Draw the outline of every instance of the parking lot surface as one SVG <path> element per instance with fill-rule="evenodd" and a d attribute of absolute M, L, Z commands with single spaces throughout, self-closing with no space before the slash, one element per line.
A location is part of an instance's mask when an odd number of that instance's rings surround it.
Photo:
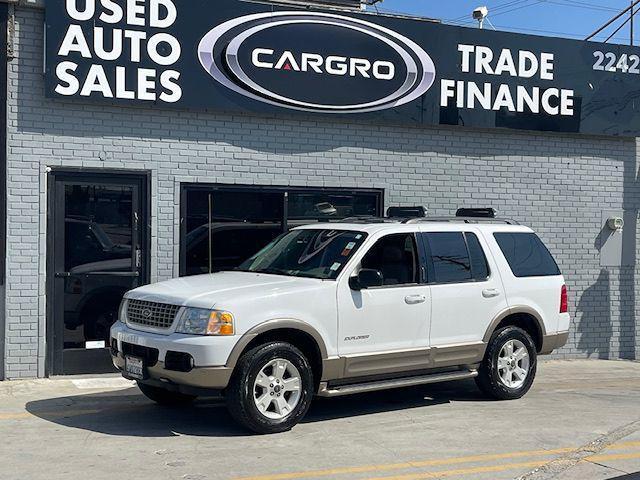
<path fill-rule="evenodd" d="M 290 432 L 268 436 L 250 435 L 235 425 L 218 399 L 201 399 L 193 406 L 175 410 L 156 406 L 141 395 L 136 386 L 118 377 L 72 378 L 0 383 L 0 454 L 3 460 L 0 475 L 2 480 L 51 480 L 75 478 L 104 479 L 232 479 L 275 480 L 316 479 L 391 479 L 412 480 L 437 478 L 486 479 L 612 479 L 640 471 L 640 363 L 604 361 L 542 361 L 534 387 L 524 399 L 508 402 L 484 400 L 472 382 L 448 383 L 332 399 L 316 399 L 305 421 Z"/>

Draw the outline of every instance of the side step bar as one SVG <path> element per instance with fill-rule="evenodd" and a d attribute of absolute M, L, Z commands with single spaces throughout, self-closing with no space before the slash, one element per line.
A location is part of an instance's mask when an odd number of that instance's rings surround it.
<path fill-rule="evenodd" d="M 322 397 L 335 397 L 359 393 L 377 391 L 395 388 L 435 383 L 473 378 L 478 375 L 477 370 L 466 370 L 468 371 L 451 372 L 436 374 L 416 376 L 385 380 L 351 384 L 340 386 L 330 387 L 327 382 L 321 382 L 318 395 Z"/>

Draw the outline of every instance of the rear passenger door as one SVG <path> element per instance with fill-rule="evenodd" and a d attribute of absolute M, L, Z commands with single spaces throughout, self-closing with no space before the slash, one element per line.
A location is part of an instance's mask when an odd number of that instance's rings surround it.
<path fill-rule="evenodd" d="M 432 297 L 432 317 L 430 343 L 432 347 L 458 346 L 482 341 L 483 337 L 491 322 L 498 314 L 507 307 L 506 297 L 498 270 L 482 235 L 469 229 L 469 231 L 450 231 L 422 232 L 422 236 L 427 262 L 427 275 Z"/>

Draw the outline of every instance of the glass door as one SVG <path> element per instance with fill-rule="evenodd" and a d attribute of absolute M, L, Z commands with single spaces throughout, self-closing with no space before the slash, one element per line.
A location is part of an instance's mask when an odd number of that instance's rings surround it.
<path fill-rule="evenodd" d="M 54 312 L 53 339 L 53 374 L 96 373 L 113 370 L 108 352 L 110 327 L 117 319 L 119 304 L 125 292 L 144 283 L 146 254 L 143 241 L 145 222 L 143 204 L 144 180 L 139 178 L 111 176 L 91 178 L 66 176 L 56 176 L 54 188 L 53 230 L 53 308 Z"/>

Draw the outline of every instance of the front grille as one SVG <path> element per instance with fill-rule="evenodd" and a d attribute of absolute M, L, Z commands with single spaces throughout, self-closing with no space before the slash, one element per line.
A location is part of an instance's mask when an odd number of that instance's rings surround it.
<path fill-rule="evenodd" d="M 135 324 L 164 329 L 168 329 L 173 323 L 180 307 L 179 306 L 139 300 L 129 299 L 127 307 L 127 318 L 128 322 Z"/>

